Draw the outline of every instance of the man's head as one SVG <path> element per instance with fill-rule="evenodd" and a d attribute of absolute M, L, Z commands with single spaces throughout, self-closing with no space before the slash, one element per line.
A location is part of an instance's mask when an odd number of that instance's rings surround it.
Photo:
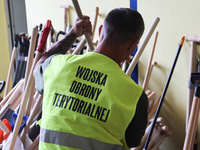
<path fill-rule="evenodd" d="M 144 29 L 144 22 L 142 17 L 139 12 L 129 8 L 116 8 L 108 13 L 107 17 L 105 19 L 102 30 L 103 42 L 105 42 L 105 44 L 113 44 L 117 46 L 118 44 L 122 45 L 132 40 L 139 40 L 141 37 L 143 33 Z"/>

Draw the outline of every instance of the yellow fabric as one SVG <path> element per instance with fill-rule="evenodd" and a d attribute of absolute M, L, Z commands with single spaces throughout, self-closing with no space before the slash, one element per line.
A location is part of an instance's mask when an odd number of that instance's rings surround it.
<path fill-rule="evenodd" d="M 124 73 L 115 61 L 101 54 L 93 52 L 82 55 L 58 55 L 54 57 L 44 73 L 44 87 L 43 108 L 43 112 L 41 126 L 42 128 L 69 133 L 98 140 L 103 142 L 120 145 L 123 145 L 125 150 L 129 149 L 126 144 L 125 139 L 125 132 L 127 127 L 133 118 L 134 116 L 137 103 L 142 93 L 143 89 L 139 86 L 128 76 Z M 46 144 L 43 143 L 39 147 L 44 148 Z M 56 147 L 50 146 L 53 150 Z M 101 110 L 100 114 L 97 112 Z"/>

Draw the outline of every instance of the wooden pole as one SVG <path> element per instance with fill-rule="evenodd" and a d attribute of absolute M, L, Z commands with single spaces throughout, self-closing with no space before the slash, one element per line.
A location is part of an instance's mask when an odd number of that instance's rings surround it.
<path fill-rule="evenodd" d="M 192 149 L 190 148 L 194 146 L 192 145 L 195 144 L 191 142 L 194 141 L 196 130 L 197 132 L 197 128 L 196 124 L 198 123 L 199 112 L 200 108 L 200 98 L 199 98 L 195 96 L 193 99 L 193 101 L 190 114 L 188 125 L 186 133 L 186 136 L 184 144 L 183 150 L 187 150 Z"/>
<path fill-rule="evenodd" d="M 0 108 L 4 105 L 13 94 L 18 87 L 21 86 L 22 82 L 22 80 L 20 80 L 12 89 L 3 99 L 0 103 Z"/>
<path fill-rule="evenodd" d="M 76 54 L 76 55 L 80 54 L 81 50 L 82 50 L 86 43 L 87 42 L 85 37 L 83 37 L 81 41 L 77 46 L 73 52 L 72 54 Z M 95 16 L 92 27 L 92 32 L 91 41 L 93 41 L 94 34 L 95 32 L 96 24 L 99 12 L 99 8 L 97 7 L 96 6 Z M 87 50 L 87 51 L 91 51 L 88 45 Z"/>
<path fill-rule="evenodd" d="M 151 63 L 153 64 L 151 64 L 147 74 L 147 76 L 145 76 L 144 83 L 146 85 L 143 86 L 145 89 L 146 92 L 146 89 L 149 83 L 150 78 L 153 68 L 153 67 L 157 65 L 157 62 L 155 61 L 153 62 Z"/>
<path fill-rule="evenodd" d="M 191 43 L 190 58 L 189 74 L 193 73 L 191 72 L 196 72 L 196 42 L 192 41 Z M 194 92 L 194 88 L 191 88 L 189 84 L 188 87 L 189 85 L 188 90 L 188 95 L 187 106 L 186 121 L 186 129 L 187 131 L 187 126 L 190 114 L 190 112 L 192 104 L 193 96 Z"/>
<path fill-rule="evenodd" d="M 155 113 L 160 101 L 161 97 L 161 95 L 159 95 L 155 101 L 152 107 L 149 111 L 148 116 L 148 120 L 150 120 L 153 116 Z"/>
<path fill-rule="evenodd" d="M 154 91 L 149 95 L 148 96 L 148 100 L 151 101 L 154 97 L 156 94 L 156 92 Z"/>
<path fill-rule="evenodd" d="M 24 144 L 25 140 L 25 138 L 27 133 L 29 130 L 30 125 L 31 125 L 34 118 L 38 112 L 38 111 L 40 107 L 39 106 L 41 105 L 43 97 L 42 95 L 39 95 L 39 98 L 37 100 L 35 105 L 34 106 L 33 110 L 32 110 L 28 119 L 26 125 L 21 134 L 21 140 Z"/>
<path fill-rule="evenodd" d="M 37 36 L 38 29 L 35 27 L 34 26 L 32 33 L 31 41 L 30 43 L 29 52 L 28 56 L 26 69 L 25 76 L 25 80 L 23 93 L 24 95 L 25 88 L 29 75 L 33 61 L 35 49 L 36 44 Z"/>
<path fill-rule="evenodd" d="M 62 8 L 64 8 L 64 32 L 68 33 L 66 32 L 67 30 L 67 26 L 71 26 L 69 24 L 69 18 L 68 9 L 72 6 L 68 5 L 63 5 L 63 4 L 59 6 Z M 70 28 L 69 27 L 69 29 L 70 29 Z"/>
<path fill-rule="evenodd" d="M 76 54 L 76 55 L 80 54 L 81 51 L 86 43 L 86 38 L 84 36 L 81 41 L 77 46 L 73 52 L 72 54 Z"/>
<path fill-rule="evenodd" d="M 4 92 L 4 96 L 2 97 L 5 97 L 7 95 L 10 83 L 11 76 L 14 64 L 15 58 L 16 53 L 18 44 L 18 35 L 16 35 L 15 38 L 15 42 L 12 53 L 10 64 L 7 78 L 6 83 L 5 89 Z"/>
<path fill-rule="evenodd" d="M 142 86 L 144 90 L 145 91 L 147 87 L 149 81 L 150 75 L 151 70 L 150 72 L 151 67 L 154 54 L 156 44 L 158 35 L 158 31 L 157 30 L 156 35 L 154 41 L 153 47 L 149 60 L 147 69 L 145 77 L 143 84 L 143 86 Z"/>
<path fill-rule="evenodd" d="M 79 19 L 83 19 L 83 17 L 79 4 L 77 0 L 72 0 L 74 7 L 76 11 L 77 15 Z M 89 46 L 91 51 L 95 50 L 94 49 L 94 47 L 90 37 L 90 34 L 85 34 L 85 37 Z"/>
<path fill-rule="evenodd" d="M 136 65 L 141 55 L 144 50 L 144 49 L 146 46 L 156 27 L 158 23 L 160 20 L 161 19 L 157 17 L 153 22 L 147 34 L 142 43 L 133 59 L 128 68 L 126 72 L 126 74 L 130 76 Z"/>
<path fill-rule="evenodd" d="M 200 41 L 200 37 L 199 35 L 195 35 L 187 34 L 186 37 L 186 41 L 191 41 L 190 56 L 189 74 L 189 78 L 191 74 L 192 73 L 197 71 L 196 68 L 196 53 L 197 43 L 199 43 Z M 188 84 L 188 95 L 187 99 L 186 116 L 186 126 L 185 130 L 187 133 L 188 124 L 190 116 L 190 114 L 192 103 L 193 98 L 194 90 L 191 85 L 189 81 Z M 197 145 L 196 141 L 195 144 L 196 145 Z M 194 140 L 197 140 L 197 136 L 196 139 Z M 189 80 L 190 82 L 190 79 Z"/>
<path fill-rule="evenodd" d="M 95 11 L 95 15 L 92 26 L 92 30 L 91 41 L 93 41 L 95 31 L 96 27 L 97 20 L 99 13 L 99 7 L 96 7 Z M 87 52 L 91 51 L 88 45 L 86 52 L 87 50 Z"/>

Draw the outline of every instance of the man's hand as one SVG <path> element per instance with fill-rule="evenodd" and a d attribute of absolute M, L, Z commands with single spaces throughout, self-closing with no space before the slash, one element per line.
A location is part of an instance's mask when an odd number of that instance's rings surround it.
<path fill-rule="evenodd" d="M 52 45 L 49 49 L 45 51 L 40 59 L 37 63 L 35 67 L 34 75 L 40 64 L 41 64 L 49 57 L 55 54 L 59 54 L 58 53 L 62 54 L 66 54 L 66 53 L 70 48 L 73 43 L 77 37 L 82 36 L 84 34 L 89 33 L 90 35 L 92 28 L 92 26 L 88 16 L 83 16 L 83 19 L 76 19 L 76 20 L 71 30 L 60 40 Z"/>
<path fill-rule="evenodd" d="M 88 16 L 83 16 L 83 19 L 78 19 L 78 17 L 74 23 L 74 26 L 72 27 L 71 32 L 73 33 L 78 37 L 83 35 L 84 34 L 88 33 L 90 34 L 92 30 L 92 26 Z"/>

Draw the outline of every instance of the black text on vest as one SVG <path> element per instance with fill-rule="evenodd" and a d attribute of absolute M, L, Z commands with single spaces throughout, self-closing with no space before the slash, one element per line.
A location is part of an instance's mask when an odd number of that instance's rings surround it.
<path fill-rule="evenodd" d="M 76 77 L 81 78 L 84 80 L 86 80 L 96 84 L 105 86 L 107 78 L 107 74 L 102 73 L 94 70 L 90 70 L 89 68 L 85 68 L 85 67 L 78 66 L 77 73 L 76 72 Z"/>
<path fill-rule="evenodd" d="M 95 87 L 93 87 L 89 85 L 84 84 L 80 82 L 78 82 L 74 80 L 72 83 L 71 87 L 70 87 L 69 91 L 74 93 L 77 94 L 78 94 L 87 98 L 89 98 L 93 100 L 95 97 L 95 101 L 97 100 L 99 96 L 102 91 L 103 90 Z"/>
<path fill-rule="evenodd" d="M 63 94 L 55 93 L 55 96 L 53 104 L 54 107 L 57 107 L 70 110 L 71 111 L 85 115 L 103 122 L 106 122 L 108 120 L 110 112 L 110 110 L 104 107 L 99 106 L 74 97 L 65 95 Z"/>

